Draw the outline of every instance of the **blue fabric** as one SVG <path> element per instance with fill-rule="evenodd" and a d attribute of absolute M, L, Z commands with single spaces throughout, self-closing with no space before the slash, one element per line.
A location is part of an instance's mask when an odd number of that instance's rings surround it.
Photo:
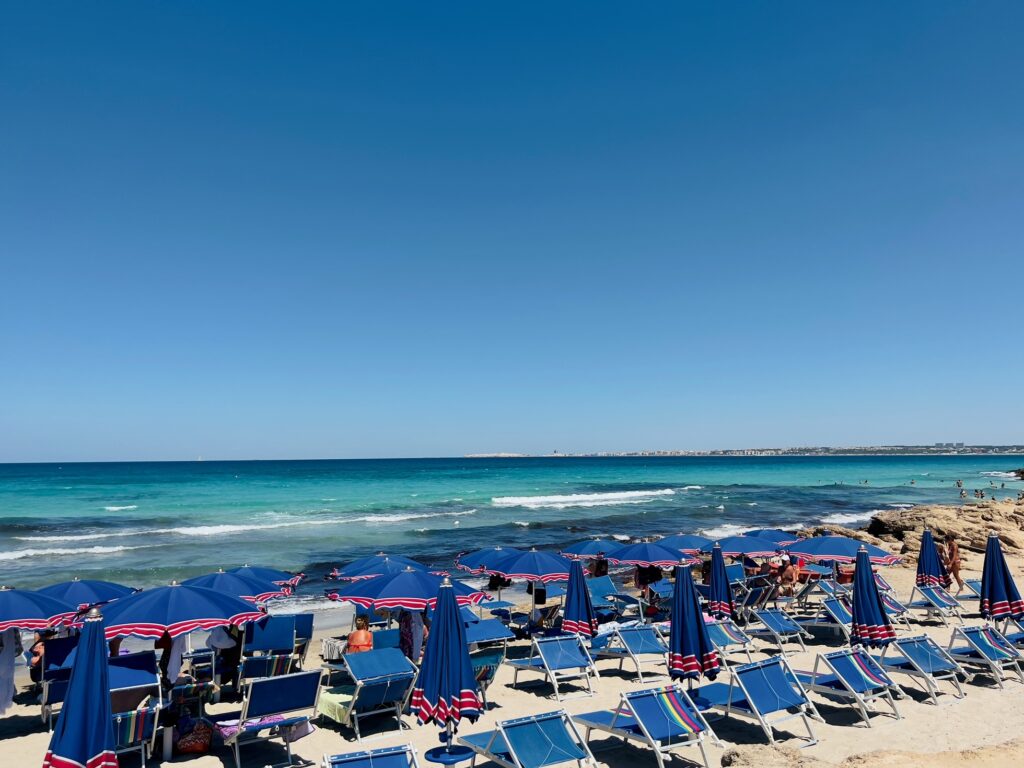
<path fill-rule="evenodd" d="M 751 705 L 763 715 L 799 707 L 808 704 L 806 696 L 794 686 L 790 674 L 778 657 L 735 668 L 735 672 L 742 683 Z"/>
<path fill-rule="evenodd" d="M 118 765 L 114 757 L 115 741 L 110 703 L 108 668 L 108 650 L 102 620 L 89 620 L 83 627 L 67 692 L 49 746 L 47 761 L 61 759 L 85 766 L 91 762 L 100 766 Z M 109 752 L 111 762 L 104 762 L 102 757 Z"/>
<path fill-rule="evenodd" d="M 256 578 L 245 574 L 229 573 L 221 571 L 185 580 L 181 584 L 186 585 L 204 587 L 236 597 L 253 599 L 264 594 L 282 593 L 282 588 L 269 581 Z"/>
<path fill-rule="evenodd" d="M 456 562 L 458 568 L 472 572 L 483 572 L 488 570 L 497 562 L 513 554 L 521 553 L 523 551 L 515 548 L 494 546 L 482 549 L 459 556 Z"/>
<path fill-rule="evenodd" d="M 650 654 L 662 656 L 666 653 L 667 649 L 664 642 L 655 628 L 646 624 L 636 626 L 619 628 L 618 633 L 626 649 L 635 655 Z"/>
<path fill-rule="evenodd" d="M 781 546 L 791 544 L 799 540 L 800 537 L 795 533 L 791 531 L 784 531 L 780 529 L 775 529 L 767 528 L 765 529 L 756 529 L 748 531 L 743 535 L 747 536 L 765 539 Z"/>
<path fill-rule="evenodd" d="M 268 616 L 246 625 L 243 649 L 247 652 L 274 652 L 292 653 L 295 640 L 295 618 L 291 615 L 281 615 L 277 616 Z"/>
<path fill-rule="evenodd" d="M 270 678 L 263 678 L 252 681 L 247 694 L 248 704 L 246 711 L 247 718 L 255 718 L 313 708 L 316 701 L 321 677 L 319 669 Z"/>
<path fill-rule="evenodd" d="M 411 747 L 404 746 L 390 747 L 375 750 L 328 756 L 325 760 L 326 764 L 325 768 L 408 768 L 411 763 Z"/>
<path fill-rule="evenodd" d="M 468 649 L 464 624 L 450 583 L 444 583 L 439 590 L 432 624 L 411 704 L 411 710 L 416 713 L 419 722 L 425 724 L 432 722 L 441 727 L 457 726 L 463 717 L 475 722 L 482 708 L 476 677 Z"/>
<path fill-rule="evenodd" d="M 926 528 L 922 535 L 915 583 L 919 586 L 931 586 L 940 585 L 947 588 L 951 583 L 951 579 L 940 558 L 930 529 Z"/>
<path fill-rule="evenodd" d="M 869 544 L 865 544 L 857 540 L 844 536 L 833 535 L 803 539 L 788 547 L 789 553 L 821 561 L 834 560 L 844 562 L 855 562 L 860 546 L 865 546 L 871 561 L 884 564 L 899 562 L 899 558 L 876 546 Z"/>
<path fill-rule="evenodd" d="M 873 576 L 872 568 L 866 548 L 861 548 L 857 555 L 853 585 L 853 597 L 851 643 L 858 643 L 870 647 L 882 647 L 892 642 L 895 638 L 895 632 L 884 606 Z"/>
<path fill-rule="evenodd" d="M 646 566 L 651 565 L 658 565 L 662 567 L 671 567 L 679 563 L 684 558 L 678 550 L 668 548 L 658 543 L 643 542 L 624 546 L 617 551 L 614 556 L 608 558 L 613 562 L 622 564 Z"/>
<path fill-rule="evenodd" d="M 1024 604 L 1004 557 L 998 537 L 991 533 L 988 538 L 982 576 L 981 588 L 979 597 L 981 614 L 984 618 L 1001 619 L 1011 618 L 1018 619 L 1024 618 Z"/>
<path fill-rule="evenodd" d="M 775 543 L 768 540 L 750 536 L 741 535 L 721 538 L 706 545 L 701 550 L 706 553 L 710 553 L 716 544 L 721 547 L 722 553 L 733 557 L 741 555 L 758 556 L 768 556 L 773 555 L 780 549 Z"/>
<path fill-rule="evenodd" d="M 590 666 L 591 662 L 578 636 L 563 636 L 539 638 L 535 641 L 537 649 L 548 669 L 555 671 L 586 668 Z"/>
<path fill-rule="evenodd" d="M 587 754 L 569 731 L 560 713 L 545 715 L 502 723 L 507 746 L 524 768 L 538 768 L 583 760 Z"/>
<path fill-rule="evenodd" d="M 675 569 L 675 587 L 672 604 L 669 645 L 669 669 L 671 677 L 696 679 L 703 675 L 712 680 L 717 676 L 719 668 L 718 654 L 710 640 L 689 567 L 678 565 Z"/>
<path fill-rule="evenodd" d="M 712 548 L 708 603 L 710 614 L 717 618 L 733 618 L 735 614 L 735 609 L 732 592 L 721 548 L 716 545 Z"/>
<path fill-rule="evenodd" d="M 87 607 L 107 602 L 133 594 L 136 590 L 132 588 L 111 582 L 99 580 L 77 580 L 62 582 L 39 589 L 37 592 L 73 605 L 79 607 Z"/>
<path fill-rule="evenodd" d="M 198 621 L 204 622 L 203 628 L 211 628 L 237 618 L 237 623 L 258 618 L 258 612 L 253 605 L 236 597 L 205 588 L 181 585 L 174 585 L 147 589 L 109 604 L 104 610 L 105 624 L 109 635 L 137 635 L 147 637 L 160 637 L 166 629 L 174 637 L 201 628 L 194 624 Z"/>
<path fill-rule="evenodd" d="M 403 571 L 407 566 L 417 570 L 426 570 L 425 566 L 415 560 L 399 555 L 389 555 L 385 553 L 379 553 L 352 561 L 339 570 L 337 574 L 339 578 L 367 577 Z M 389 565 L 400 565 L 397 570 L 391 570 Z"/>
<path fill-rule="evenodd" d="M 437 596 L 443 577 L 431 574 L 421 569 L 406 569 L 398 573 L 355 581 L 335 592 L 337 599 L 356 602 L 372 602 L 376 608 L 404 608 L 408 610 L 424 610 Z M 477 591 L 455 580 L 452 584 L 452 590 L 456 598 L 461 598 L 460 602 L 464 602 L 482 594 Z"/>
<path fill-rule="evenodd" d="M 701 551 L 703 547 L 712 543 L 710 539 L 706 537 L 692 534 L 680 534 L 665 537 L 657 541 L 658 544 L 669 549 L 676 550 L 688 554 L 693 554 Z"/>
<path fill-rule="evenodd" d="M 570 560 L 547 552 L 532 549 L 524 552 L 516 552 L 497 559 L 486 570 L 509 578 L 518 577 L 533 581 L 564 580 L 568 578 Z"/>
<path fill-rule="evenodd" d="M 293 574 L 277 569 L 265 567 L 246 565 L 238 568 L 228 569 L 228 572 L 252 577 L 264 581 L 269 581 L 276 584 L 291 581 L 296 577 Z"/>
<path fill-rule="evenodd" d="M 613 540 L 588 539 L 574 544 L 562 550 L 562 554 L 585 558 L 602 556 L 608 557 L 614 554 L 622 545 Z"/>
<path fill-rule="evenodd" d="M 481 643 L 504 640 L 514 639 L 514 635 L 499 619 L 485 619 L 474 623 L 466 625 L 466 639 L 467 643 Z"/>
<path fill-rule="evenodd" d="M 14 628 L 33 629 L 43 628 L 52 618 L 77 611 L 77 606 L 35 591 L 16 589 L 0 589 L 0 629 Z"/>
<path fill-rule="evenodd" d="M 570 574 L 564 606 L 563 619 L 563 630 L 590 637 L 596 633 L 597 625 L 597 618 L 592 604 L 581 564 L 578 560 L 573 560 L 570 566 Z"/>
<path fill-rule="evenodd" d="M 415 672 L 415 667 L 401 651 L 396 648 L 382 648 L 365 652 L 345 655 L 344 661 L 352 677 L 358 681 L 364 681 L 375 678 L 390 676 L 400 676 Z"/>

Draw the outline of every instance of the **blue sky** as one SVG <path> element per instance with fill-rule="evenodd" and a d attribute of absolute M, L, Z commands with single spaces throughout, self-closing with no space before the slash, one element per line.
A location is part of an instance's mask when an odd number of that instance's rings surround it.
<path fill-rule="evenodd" d="M 514 3 L 211 4 L 134 2 L 5 6 L 0 29 L 0 461 L 457 455 L 485 451 L 565 451 L 950 441 L 1024 441 L 1020 303 L 1024 209 L 1024 57 L 1020 56 L 1021 3 Z"/>

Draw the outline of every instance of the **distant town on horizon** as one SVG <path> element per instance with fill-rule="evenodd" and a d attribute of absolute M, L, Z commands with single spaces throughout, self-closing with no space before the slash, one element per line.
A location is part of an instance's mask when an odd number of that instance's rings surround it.
<path fill-rule="evenodd" d="M 634 457 L 725 456 L 817 456 L 896 455 L 1024 455 L 1024 445 L 968 445 L 962 442 L 938 442 L 928 445 L 891 445 L 834 447 L 828 446 L 812 446 L 777 448 L 755 448 L 708 450 L 665 450 L 613 451 L 578 453 L 555 451 L 549 454 L 532 454 L 507 452 L 466 454 L 463 458 L 481 458 Z"/>

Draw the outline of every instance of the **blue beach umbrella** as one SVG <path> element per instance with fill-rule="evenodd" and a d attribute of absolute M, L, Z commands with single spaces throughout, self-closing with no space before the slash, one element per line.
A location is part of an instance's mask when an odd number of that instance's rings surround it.
<path fill-rule="evenodd" d="M 883 565 L 892 565 L 900 562 L 901 558 L 873 545 L 864 543 L 849 537 L 838 535 L 825 536 L 803 539 L 788 547 L 787 551 L 792 555 L 798 555 L 813 561 L 830 561 L 850 563 L 856 561 L 860 547 L 864 547 L 872 564 Z"/>
<path fill-rule="evenodd" d="M 523 550 L 511 547 L 494 546 L 463 554 L 456 558 L 456 568 L 474 573 L 484 573 L 497 562 L 513 554 L 519 554 Z"/>
<path fill-rule="evenodd" d="M 680 564 L 675 569 L 675 581 L 670 624 L 669 659 L 670 677 L 696 679 L 703 675 L 712 680 L 717 676 L 720 664 L 718 655 L 710 640 L 700 607 L 699 600 L 688 565 Z"/>
<path fill-rule="evenodd" d="M 103 617 L 93 608 L 84 623 L 63 704 L 43 764 L 43 768 L 117 768 L 119 764 L 115 752 L 115 742 L 109 692 L 108 651 L 103 628 Z"/>
<path fill-rule="evenodd" d="M 733 618 L 735 610 L 732 591 L 726 569 L 723 555 L 720 547 L 714 545 L 712 549 L 708 604 L 709 613 L 718 618 Z"/>
<path fill-rule="evenodd" d="M 940 558 L 930 528 L 925 528 L 922 536 L 916 575 L 916 585 L 929 587 L 938 586 L 947 587 L 951 585 L 951 580 Z"/>
<path fill-rule="evenodd" d="M 293 587 L 297 586 L 305 577 L 303 573 L 293 574 L 279 569 L 245 564 L 244 566 L 226 570 L 230 573 L 235 573 L 256 578 L 263 581 L 269 581 L 275 584 Z"/>
<path fill-rule="evenodd" d="M 765 528 L 763 529 L 756 529 L 746 532 L 745 535 L 770 541 L 780 546 L 785 546 L 794 543 L 800 539 L 794 532 L 777 529 Z"/>
<path fill-rule="evenodd" d="M 332 574 L 337 580 L 349 580 L 362 579 L 402 572 L 407 568 L 426 571 L 426 566 L 412 559 L 399 555 L 390 555 L 383 552 L 354 560 Z"/>
<path fill-rule="evenodd" d="M 700 550 L 705 553 L 710 553 L 714 546 L 719 546 L 723 555 L 731 557 L 739 557 L 745 555 L 749 557 L 770 557 L 776 555 L 779 548 L 774 542 L 752 536 L 738 535 L 725 537 L 712 541 Z"/>
<path fill-rule="evenodd" d="M 697 554 L 706 546 L 712 543 L 711 539 L 700 535 L 679 533 L 674 535 L 668 536 L 661 539 L 657 542 L 661 546 L 688 554 Z"/>
<path fill-rule="evenodd" d="M 982 582 L 980 600 L 981 617 L 993 620 L 1001 620 L 1011 618 L 1018 620 L 1024 618 L 1024 603 L 1021 599 L 1019 591 L 1013 579 L 1003 554 L 998 536 L 993 531 L 988 537 L 982 576 Z"/>
<path fill-rule="evenodd" d="M 73 618 L 77 612 L 77 606 L 47 595 L 34 591 L 0 587 L 0 632 L 10 629 L 37 630 L 49 628 L 66 622 Z"/>
<path fill-rule="evenodd" d="M 99 580 L 81 580 L 76 578 L 71 581 L 62 582 L 38 589 L 37 592 L 77 606 L 81 611 L 93 606 L 109 602 L 133 594 L 138 590 L 112 582 Z"/>
<path fill-rule="evenodd" d="M 545 583 L 553 581 L 566 581 L 569 577 L 570 560 L 544 551 L 539 551 L 534 548 L 527 551 L 518 551 L 496 560 L 490 567 L 484 568 L 487 573 L 494 573 L 509 579 L 520 579 Z"/>
<path fill-rule="evenodd" d="M 577 560 L 571 563 L 563 614 L 562 631 L 573 633 L 587 637 L 591 637 L 596 634 L 598 623 L 584 575 L 581 563 Z"/>
<path fill-rule="evenodd" d="M 331 593 L 329 597 L 334 600 L 350 602 L 365 608 L 386 609 L 402 609 L 412 611 L 424 611 L 429 607 L 433 607 L 443 581 L 442 577 L 409 567 L 400 573 L 355 581 Z M 471 588 L 460 582 L 450 582 L 452 592 L 459 605 L 477 604 L 487 599 L 486 593 Z"/>
<path fill-rule="evenodd" d="M 859 644 L 871 647 L 882 647 L 893 641 L 896 636 L 892 625 L 886 612 L 875 581 L 868 551 L 862 544 L 857 553 L 853 585 L 852 628 L 850 640 L 851 644 Z"/>
<path fill-rule="evenodd" d="M 581 541 L 567 547 L 561 551 L 562 555 L 576 559 L 588 559 L 604 557 L 607 558 L 623 546 L 614 540 L 589 539 Z"/>
<path fill-rule="evenodd" d="M 241 598 L 206 588 L 173 582 L 172 585 L 147 589 L 109 604 L 105 609 L 105 631 L 108 639 L 131 635 L 150 638 L 159 638 L 166 632 L 173 638 L 198 630 L 206 630 L 224 626 L 238 626 L 261 619 L 265 614 Z"/>
<path fill-rule="evenodd" d="M 208 588 L 229 595 L 241 598 L 248 601 L 261 603 L 274 598 L 287 596 L 291 590 L 271 582 L 238 573 L 232 573 L 221 570 L 213 573 L 189 579 L 183 581 L 182 585 Z"/>
<path fill-rule="evenodd" d="M 436 594 L 436 603 L 431 628 L 416 685 L 412 695 L 410 707 L 421 724 L 434 723 L 445 729 L 444 742 L 450 747 L 452 736 L 461 719 L 465 718 L 473 722 L 478 718 L 483 708 L 466 640 L 466 633 L 452 582 L 445 578 Z"/>
<path fill-rule="evenodd" d="M 697 562 L 694 558 L 681 558 L 679 551 L 668 548 L 657 542 L 642 542 L 624 546 L 609 558 L 610 562 L 621 565 L 632 565 L 642 567 L 655 567 L 668 568 L 680 563 L 681 559 L 691 564 Z"/>

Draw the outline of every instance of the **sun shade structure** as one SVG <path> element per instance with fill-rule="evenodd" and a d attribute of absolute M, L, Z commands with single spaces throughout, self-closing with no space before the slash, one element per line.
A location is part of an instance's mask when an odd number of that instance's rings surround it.
<path fill-rule="evenodd" d="M 699 600 L 688 565 L 682 564 L 675 568 L 675 586 L 673 594 L 669 643 L 669 672 L 672 677 L 696 679 L 703 675 L 710 679 L 717 677 L 720 665 L 718 654 L 710 639 L 700 607 Z"/>
<path fill-rule="evenodd" d="M 383 552 L 352 561 L 342 568 L 335 571 L 332 576 L 339 580 L 349 580 L 369 578 L 376 576 L 387 575 L 400 572 L 408 568 L 425 571 L 427 570 L 426 566 L 412 559 L 399 555 L 390 555 Z"/>
<path fill-rule="evenodd" d="M 770 528 L 748 530 L 744 535 L 749 537 L 760 538 L 770 541 L 782 547 L 799 541 L 800 537 L 793 532 Z"/>
<path fill-rule="evenodd" d="M 120 636 L 132 636 L 159 638 L 166 632 L 173 638 L 198 630 L 207 630 L 224 626 L 238 626 L 260 619 L 265 615 L 246 600 L 207 588 L 173 583 L 168 586 L 147 589 L 109 604 L 105 609 L 105 631 L 108 639 Z"/>
<path fill-rule="evenodd" d="M 735 608 L 732 591 L 721 548 L 715 545 L 712 549 L 710 578 L 708 600 L 708 613 L 717 618 L 733 618 L 735 614 Z"/>
<path fill-rule="evenodd" d="M 603 557 L 608 558 L 624 545 L 614 540 L 588 539 L 574 544 L 565 548 L 561 552 L 562 556 L 570 557 L 574 559 L 595 559 Z"/>
<path fill-rule="evenodd" d="M 644 567 L 650 567 L 671 568 L 682 561 L 691 564 L 698 562 L 695 558 L 681 557 L 679 551 L 667 548 L 659 543 L 647 542 L 641 542 L 624 546 L 609 558 L 610 562 L 620 565 L 630 565 Z"/>
<path fill-rule="evenodd" d="M 1024 618 L 1024 603 L 1021 599 L 1019 591 L 1013 579 L 1003 554 L 998 536 L 993 531 L 988 537 L 984 562 L 980 595 L 980 612 L 983 617 L 992 620 L 1004 620 L 1010 618 L 1017 620 Z"/>
<path fill-rule="evenodd" d="M 864 543 L 845 536 L 834 535 L 804 539 L 790 546 L 787 551 L 792 555 L 798 555 L 807 559 L 818 561 L 855 562 L 859 550 L 862 545 L 867 552 L 870 562 L 877 565 L 893 565 L 901 562 L 901 558 L 873 545 Z"/>
<path fill-rule="evenodd" d="M 43 768 L 118 768 L 110 698 L 108 659 L 109 654 L 103 631 L 103 617 L 93 608 L 83 627 L 63 704 L 43 764 Z"/>
<path fill-rule="evenodd" d="M 694 555 L 700 553 L 704 547 L 711 544 L 712 540 L 706 537 L 700 535 L 679 533 L 674 535 L 667 536 L 657 541 L 656 543 L 666 548 L 684 553 L 685 554 Z"/>
<path fill-rule="evenodd" d="M 273 583 L 242 574 L 221 571 L 189 579 L 182 582 L 183 586 L 194 586 L 203 587 L 253 602 L 261 603 L 271 599 L 290 595 L 290 589 Z"/>
<path fill-rule="evenodd" d="M 485 568 L 485 572 L 499 575 L 508 579 L 521 579 L 531 581 L 539 581 L 545 583 L 555 581 L 566 581 L 569 577 L 570 560 L 544 551 L 539 551 L 534 548 L 528 551 L 511 554 L 497 560 L 489 567 Z"/>
<path fill-rule="evenodd" d="M 330 593 L 330 599 L 351 602 L 364 608 L 385 609 L 403 609 L 413 611 L 422 611 L 434 606 L 443 581 L 442 577 L 409 567 L 400 573 L 359 580 Z M 488 595 L 456 581 L 451 583 L 450 589 L 459 605 L 474 605 L 488 599 Z"/>
<path fill-rule="evenodd" d="M 77 612 L 77 606 L 56 598 L 33 591 L 0 587 L 0 632 L 9 629 L 36 630 L 49 628 L 69 621 Z"/>
<path fill-rule="evenodd" d="M 917 586 L 929 587 L 940 586 L 946 588 L 950 586 L 951 580 L 940 558 L 930 529 L 926 527 L 922 535 L 916 575 L 916 582 Z"/>
<path fill-rule="evenodd" d="M 522 550 L 512 547 L 495 546 L 460 555 L 456 559 L 456 568 L 474 573 L 486 573 L 496 563 L 513 554 L 521 554 Z"/>
<path fill-rule="evenodd" d="M 589 637 L 596 635 L 598 623 L 580 561 L 573 560 L 570 567 L 570 575 L 567 587 L 562 626 L 563 631 Z"/>
<path fill-rule="evenodd" d="M 750 536 L 739 535 L 721 538 L 713 541 L 701 549 L 703 553 L 710 553 L 715 545 L 719 546 L 724 556 L 733 557 L 740 557 L 745 555 L 749 557 L 770 557 L 776 555 L 778 551 L 778 546 L 768 540 Z"/>
<path fill-rule="evenodd" d="M 289 586 L 294 588 L 305 578 L 304 574 L 294 574 L 278 569 L 247 564 L 240 567 L 226 570 L 231 573 L 237 573 L 273 583 L 279 585 Z"/>
<path fill-rule="evenodd" d="M 76 578 L 70 581 L 62 582 L 36 590 L 40 594 L 46 595 L 76 606 L 81 610 L 85 610 L 93 606 L 105 603 L 133 594 L 138 590 L 112 582 L 99 580 L 80 580 Z"/>
<path fill-rule="evenodd" d="M 882 647 L 895 640 L 896 634 L 884 606 L 873 577 L 872 568 L 866 548 L 862 546 L 857 554 L 853 587 L 852 623 L 850 637 L 851 644 L 858 644 L 869 647 Z"/>

